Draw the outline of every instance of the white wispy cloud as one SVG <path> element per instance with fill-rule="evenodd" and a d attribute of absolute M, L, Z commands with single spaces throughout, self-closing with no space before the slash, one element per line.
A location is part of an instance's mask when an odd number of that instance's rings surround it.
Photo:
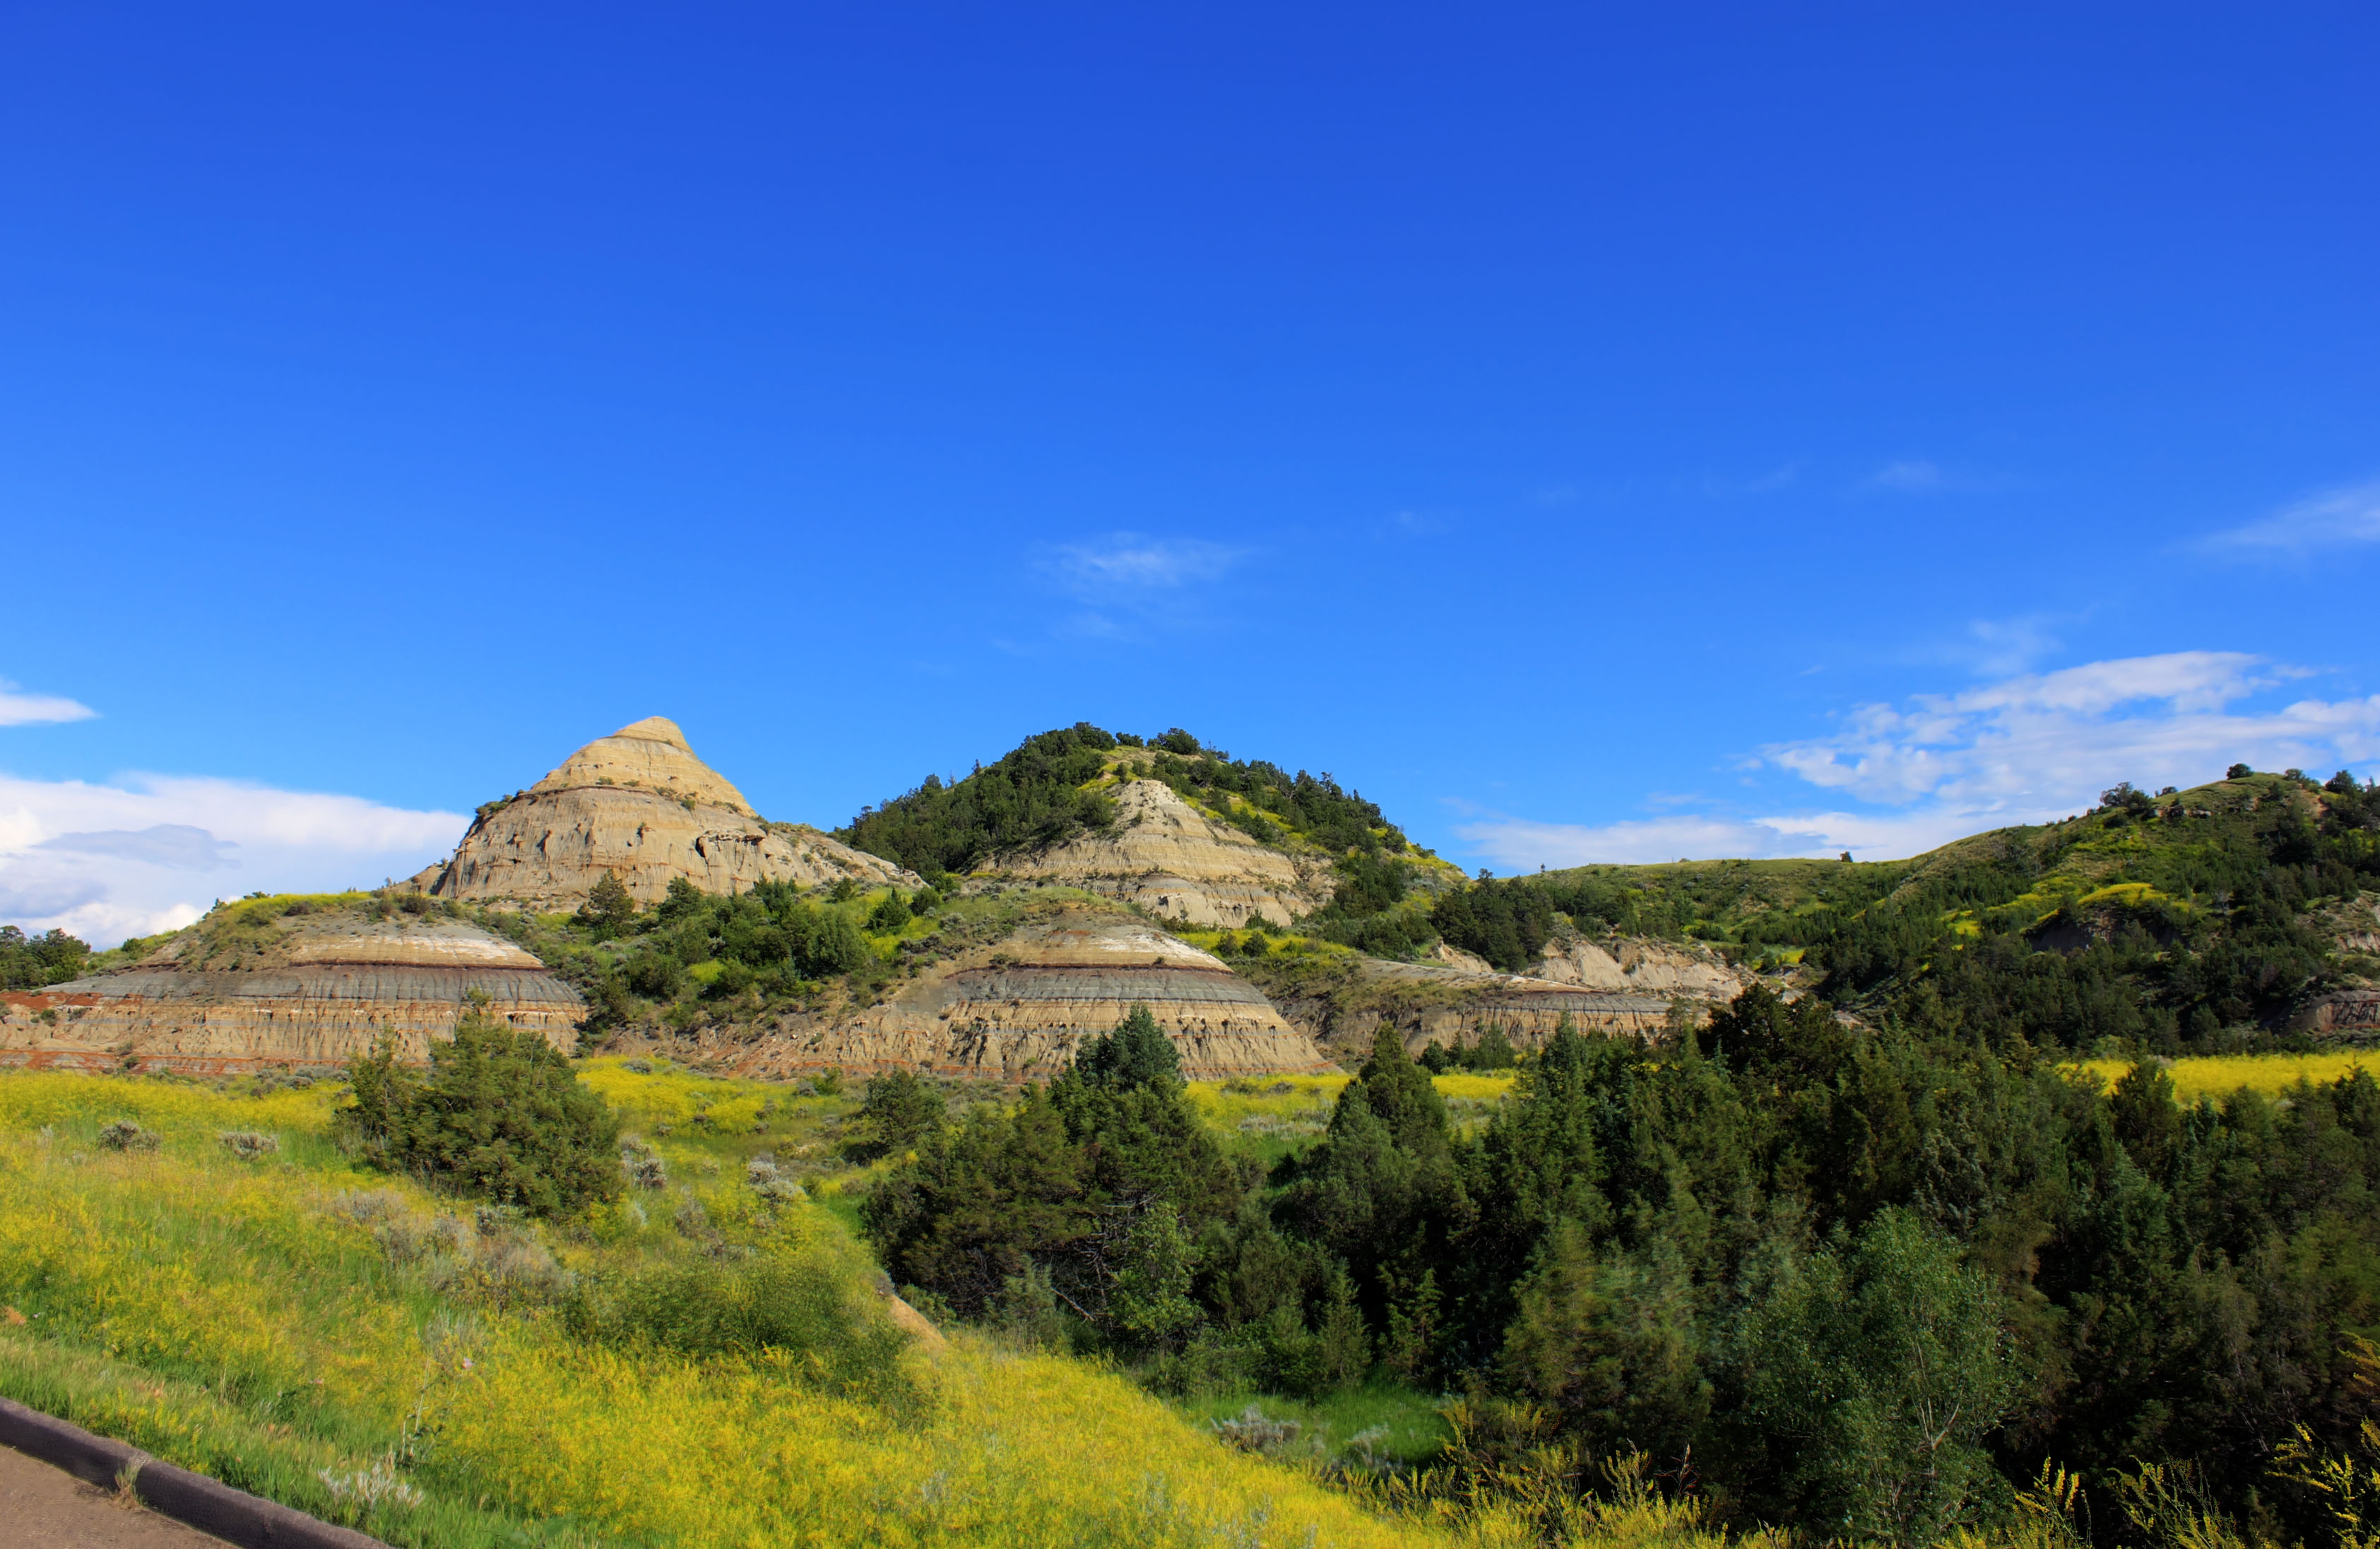
<path fill-rule="evenodd" d="M 2273 555 L 2301 556 L 2316 551 L 2380 542 L 2380 480 L 2357 486 L 2328 490 L 2306 498 L 2269 516 L 2216 534 L 2204 542 L 2214 551 L 2258 551 Z"/>
<path fill-rule="evenodd" d="M 0 727 L 35 724 L 69 722 L 96 718 L 97 711 L 70 698 L 21 692 L 20 685 L 0 678 Z"/>
<path fill-rule="evenodd" d="M 1152 538 L 1135 533 L 1119 533 L 1088 542 L 1056 547 L 1042 567 L 1070 588 L 1087 594 L 1107 597 L 1121 593 L 1161 591 L 1220 578 L 1242 555 L 1243 551 L 1200 539 Z"/>
<path fill-rule="evenodd" d="M 2022 674 L 1958 694 L 1915 696 L 1901 703 L 1858 706 L 1833 734 L 1764 746 L 1749 764 L 1780 770 L 1852 805 L 1739 818 L 1674 817 L 1590 826 L 1491 818 L 1458 829 L 1482 854 L 1507 867 L 1739 855 L 1756 857 L 1852 853 L 1862 858 L 1900 858 L 1990 827 L 2050 820 L 2090 807 L 2100 791 L 2124 779 L 2146 788 L 2202 783 L 2236 760 L 2262 768 L 2367 767 L 2380 759 L 2380 696 L 2247 705 L 2310 672 L 2240 652 L 2189 651 L 2101 661 L 2050 672 Z"/>
<path fill-rule="evenodd" d="M 1194 630 L 1212 626 L 1221 582 L 1248 551 L 1203 539 L 1157 537 L 1127 532 L 1043 549 L 1032 562 L 1047 586 L 1075 599 L 1079 608 L 1049 622 L 1052 635 L 1123 642 L 1157 631 Z"/>
<path fill-rule="evenodd" d="M 0 775 L 0 921 L 35 930 L 61 926 L 98 946 L 188 924 L 216 898 L 254 891 L 325 890 L 408 875 L 449 851 L 468 822 L 463 814 L 397 808 L 346 795 L 287 791 L 217 779 L 134 774 L 105 783 L 35 781 Z"/>

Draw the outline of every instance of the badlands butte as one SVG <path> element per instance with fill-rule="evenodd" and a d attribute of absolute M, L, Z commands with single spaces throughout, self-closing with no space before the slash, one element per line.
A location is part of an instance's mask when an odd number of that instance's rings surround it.
<path fill-rule="evenodd" d="M 1214 755 L 1177 732 L 1148 744 L 1083 727 L 1043 734 L 963 781 L 927 783 L 834 832 L 761 818 L 736 786 L 697 756 L 678 725 L 657 716 L 590 742 L 527 789 L 481 807 L 450 855 L 410 878 L 367 893 L 236 901 L 185 930 L 103 954 L 81 978 L 0 998 L 0 1061 L 217 1073 L 277 1064 L 332 1066 L 390 1036 L 415 1060 L 474 1003 L 569 1050 L 644 1049 L 752 1075 L 908 1069 L 1009 1081 L 1047 1077 L 1071 1063 L 1076 1046 L 1146 1004 L 1197 1076 L 1317 1071 L 1366 1047 L 1385 1021 L 1415 1049 L 1475 1044 L 1490 1025 L 1525 1049 L 1560 1024 L 1658 1033 L 1693 1007 L 1735 995 L 1748 976 L 1706 947 L 1556 928 L 1513 973 L 1435 938 L 1425 925 L 1433 900 L 1470 885 L 1457 868 L 1412 844 L 1369 804 L 1329 781 Z M 1366 951 L 1299 928 L 1387 919 L 1402 921 L 1399 951 Z M 1357 875 L 1374 909 L 1350 910 L 1350 877 Z"/>
<path fill-rule="evenodd" d="M 1177 730 L 1146 741 L 1083 725 L 1042 733 L 957 781 L 927 781 L 833 830 L 763 819 L 668 720 L 649 718 L 585 745 L 528 788 L 481 807 L 450 855 L 404 882 L 344 895 L 237 900 L 186 929 L 100 954 L 72 981 L 0 994 L 0 1062 L 222 1072 L 266 1065 L 333 1066 L 388 1037 L 416 1060 L 474 1004 L 571 1051 L 644 1051 L 755 1076 L 911 1070 L 1008 1082 L 1049 1078 L 1136 1005 L 1148 1006 L 1194 1075 L 1211 1078 L 1353 1067 L 1385 1025 L 1413 1052 L 1538 1047 L 1560 1026 L 1668 1038 L 1757 981 L 1788 997 L 1815 989 L 1855 1020 L 1894 1015 L 1977 1035 L 2085 1049 L 2112 1035 L 2157 1051 L 2247 1047 L 2264 1038 L 2365 1038 L 2380 1027 L 2380 900 L 2320 855 L 2361 852 L 2380 827 L 2380 796 L 2351 780 L 2249 773 L 2154 797 L 2120 786 L 2087 816 L 1982 834 L 1905 862 L 1724 861 L 1475 878 L 1411 841 L 1376 805 L 1330 778 L 1232 757 Z"/>

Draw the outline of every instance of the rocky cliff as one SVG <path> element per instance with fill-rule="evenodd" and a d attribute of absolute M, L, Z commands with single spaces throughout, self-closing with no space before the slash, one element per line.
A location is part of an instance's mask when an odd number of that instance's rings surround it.
<path fill-rule="evenodd" d="M 274 1064 L 334 1065 L 371 1048 L 381 1035 L 394 1036 L 404 1058 L 425 1060 L 430 1038 L 448 1035 L 473 995 L 486 996 L 491 1013 L 571 1050 L 585 1010 L 580 997 L 521 949 L 461 920 L 396 914 L 378 920 L 360 909 L 284 916 L 263 905 L 225 907 L 130 967 L 30 992 L 0 994 L 0 1063 L 173 1070 L 191 1073 L 219 1073 Z"/>
<path fill-rule="evenodd" d="M 1334 884 L 1326 856 L 1300 857 L 1261 845 L 1244 832 L 1207 817 L 1156 779 L 1127 780 L 1113 793 L 1118 817 L 1105 832 L 1086 832 L 1057 845 L 995 855 L 979 868 L 1000 877 L 1068 885 L 1139 905 L 1163 917 L 1205 926 L 1236 927 L 1259 923 L 1282 926 L 1327 902 Z"/>
<path fill-rule="evenodd" d="M 1146 1005 L 1181 1053 L 1184 1073 L 1194 1077 L 1320 1071 L 1328 1063 L 1306 1036 L 1285 1022 L 1263 993 L 1212 956 L 1135 919 L 1097 905 L 1037 906 L 1021 927 L 995 941 L 978 943 L 923 968 L 876 1005 L 853 1004 L 696 1033 L 671 1048 L 752 1075 L 783 1076 L 833 1067 L 852 1075 L 901 1068 L 1000 1080 L 1050 1079 L 1071 1065 L 1083 1040 L 1112 1031 L 1135 1004 Z"/>
<path fill-rule="evenodd" d="M 868 885 L 921 886 L 919 878 L 876 856 L 850 849 L 811 828 L 762 822 L 738 790 L 693 755 L 677 725 L 658 717 L 637 722 L 578 750 L 528 792 L 482 811 L 450 859 L 413 877 L 411 887 L 444 899 L 512 902 L 542 911 L 575 907 L 608 870 L 617 874 L 639 903 L 654 903 L 681 876 L 707 892 L 722 893 L 770 880 L 809 886 L 851 878 Z"/>

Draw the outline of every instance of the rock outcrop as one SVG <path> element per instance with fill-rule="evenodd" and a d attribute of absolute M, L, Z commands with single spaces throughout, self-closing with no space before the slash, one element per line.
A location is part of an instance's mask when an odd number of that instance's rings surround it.
<path fill-rule="evenodd" d="M 1008 1081 L 1048 1080 L 1071 1066 L 1084 1040 L 1113 1031 L 1135 1004 L 1146 1005 L 1181 1054 L 1184 1073 L 1194 1078 L 1325 1070 L 1328 1063 L 1306 1036 L 1286 1022 L 1261 991 L 1204 951 L 1138 921 L 1089 906 L 1048 911 L 1001 940 L 977 946 L 923 970 L 881 1003 L 721 1033 L 690 1052 L 746 1074 L 783 1076 L 833 1067 L 854 1076 L 899 1068 Z"/>
<path fill-rule="evenodd" d="M 693 755 L 675 723 L 657 717 L 637 722 L 578 750 L 527 793 L 481 811 L 450 859 L 413 877 L 411 887 L 440 898 L 513 902 L 540 911 L 576 907 L 607 871 L 616 873 L 640 904 L 660 901 L 674 877 L 684 877 L 707 892 L 722 893 L 771 880 L 813 886 L 850 878 L 867 885 L 921 886 L 920 878 L 879 857 L 850 849 L 814 829 L 759 820 L 738 790 Z"/>
<path fill-rule="evenodd" d="M 1160 916 L 1201 926 L 1234 928 L 1258 923 L 1284 926 L 1327 902 L 1335 885 L 1325 856 L 1302 859 L 1258 843 L 1244 832 L 1205 816 L 1160 781 L 1144 779 L 1127 781 L 1114 794 L 1118 817 L 1107 831 L 1085 833 L 1053 846 L 995 855 L 980 868 L 1002 877 L 1068 885 L 1139 905 Z"/>
<path fill-rule="evenodd" d="M 1613 938 L 1607 946 L 1578 937 L 1565 941 L 1548 942 L 1533 978 L 1585 988 L 1705 1000 L 1727 1000 L 1741 993 L 1747 980 L 1715 953 L 1690 946 L 1639 938 Z"/>
<path fill-rule="evenodd" d="M 2315 995 L 2296 1008 L 2285 1023 L 2289 1031 L 2321 1036 L 2355 1036 L 2365 1039 L 2380 1028 L 2380 987 L 2354 986 L 2336 989 Z"/>
<path fill-rule="evenodd" d="M 170 1070 L 212 1074 L 283 1064 L 331 1066 L 371 1049 L 382 1035 L 394 1037 L 403 1059 L 424 1060 L 431 1038 L 447 1036 L 475 994 L 487 997 L 489 1012 L 570 1050 L 586 1010 L 581 998 L 522 949 L 461 920 L 398 914 L 377 920 L 359 909 L 275 918 L 252 906 L 232 906 L 168 941 L 137 965 L 33 991 L 0 995 L 0 1063 Z"/>
<path fill-rule="evenodd" d="M 1430 962 L 1406 963 L 1342 952 L 1276 954 L 1242 970 L 1267 990 L 1286 1019 L 1343 1066 L 1360 1061 L 1383 1023 L 1395 1027 L 1408 1051 L 1417 1053 L 1434 1041 L 1450 1047 L 1475 1043 L 1492 1024 L 1522 1049 L 1540 1048 L 1567 1017 L 1576 1031 L 1666 1036 L 1677 1005 L 1694 1014 L 1732 998 L 1751 982 L 1710 954 L 1673 943 L 1627 939 L 1602 946 L 1578 940 L 1548 947 L 1539 976 L 1497 973 L 1468 953 L 1447 950 Z"/>

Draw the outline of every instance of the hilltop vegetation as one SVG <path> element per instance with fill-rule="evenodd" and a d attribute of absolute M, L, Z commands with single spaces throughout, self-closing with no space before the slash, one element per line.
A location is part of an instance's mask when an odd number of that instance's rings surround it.
<path fill-rule="evenodd" d="M 1020 846 L 1050 844 L 1113 822 L 1115 806 L 1106 790 L 1130 778 L 1154 778 L 1268 846 L 1307 845 L 1335 855 L 1402 854 L 1409 842 L 1375 805 L 1342 788 L 1328 774 L 1290 773 L 1267 761 L 1238 761 L 1177 728 L 1153 739 L 1114 733 L 1085 722 L 1032 736 L 1000 760 L 950 784 L 930 774 L 914 790 L 862 813 L 832 837 L 934 879 L 944 874 L 965 875 L 992 854 Z"/>

